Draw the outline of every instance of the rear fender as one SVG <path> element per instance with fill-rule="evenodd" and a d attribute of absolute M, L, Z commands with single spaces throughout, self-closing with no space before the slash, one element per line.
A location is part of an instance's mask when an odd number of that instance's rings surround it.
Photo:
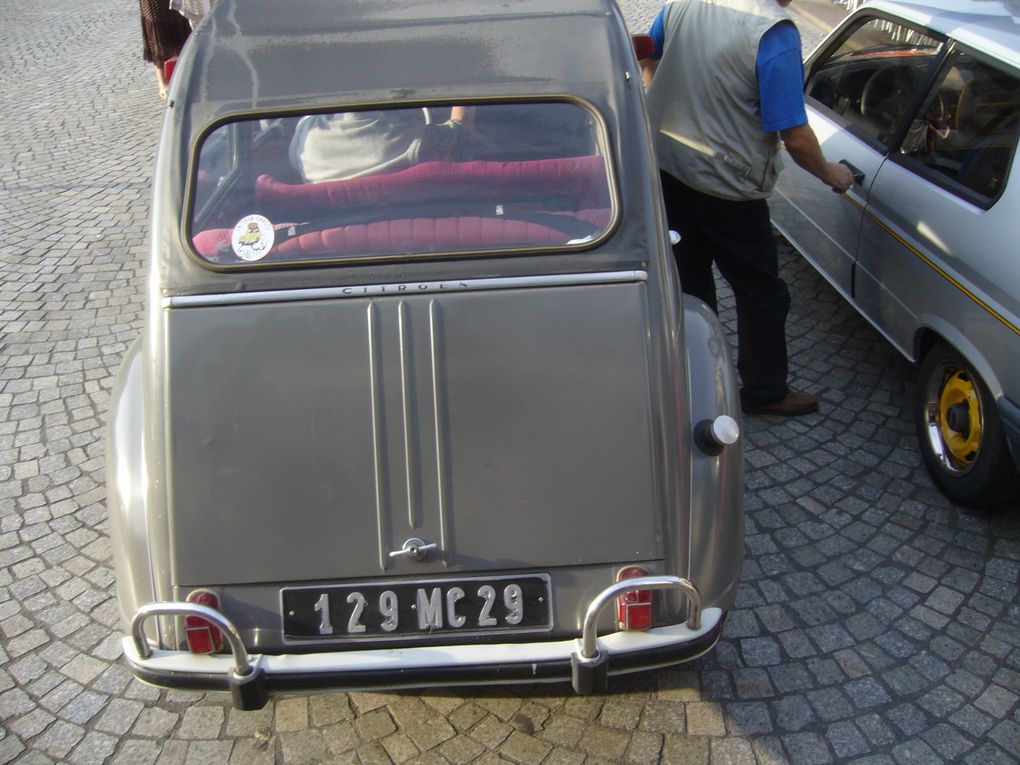
<path fill-rule="evenodd" d="M 911 360 L 918 364 L 922 363 L 927 352 L 936 343 L 940 341 L 952 347 L 972 365 L 995 399 L 1000 399 L 1004 394 L 1002 383 L 981 351 L 965 336 L 961 330 L 938 316 L 928 314 L 919 316 L 920 329 L 915 336 L 915 357 Z"/>
<path fill-rule="evenodd" d="M 728 611 L 735 602 L 743 555 L 743 434 L 734 445 L 725 447 L 717 457 L 707 454 L 694 443 L 693 430 L 699 423 L 726 414 L 741 424 L 739 395 L 727 339 L 717 317 L 702 301 L 685 295 L 683 325 L 688 390 L 690 394 L 690 414 L 687 433 L 682 435 L 690 445 L 690 477 L 688 487 L 690 502 L 689 579 L 697 584 L 704 603 Z"/>
<path fill-rule="evenodd" d="M 142 376 L 142 345 L 140 337 L 128 350 L 117 375 L 109 409 L 106 440 L 107 506 L 121 620 L 126 630 L 138 608 L 155 600 L 146 512 L 147 480 L 143 433 Z"/>

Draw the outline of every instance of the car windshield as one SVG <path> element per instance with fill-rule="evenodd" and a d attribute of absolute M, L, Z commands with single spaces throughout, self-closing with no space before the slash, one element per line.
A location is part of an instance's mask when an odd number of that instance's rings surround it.
<path fill-rule="evenodd" d="M 306 263 L 310 261 L 364 259 L 579 246 L 600 238 L 613 220 L 613 198 L 603 132 L 592 111 L 575 103 L 545 101 L 520 103 L 365 110 L 235 121 L 215 127 L 202 141 L 192 184 L 191 239 L 196 252 L 209 262 L 226 265 Z"/>

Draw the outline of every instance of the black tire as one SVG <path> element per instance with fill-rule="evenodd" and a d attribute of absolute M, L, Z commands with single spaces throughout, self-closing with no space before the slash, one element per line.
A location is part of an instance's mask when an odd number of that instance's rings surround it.
<path fill-rule="evenodd" d="M 926 466 L 941 490 L 957 504 L 977 508 L 993 508 L 1017 502 L 1020 497 L 1020 478 L 1006 443 L 997 407 L 985 383 L 960 354 L 944 344 L 937 344 L 929 351 L 920 368 L 915 409 L 917 433 Z"/>

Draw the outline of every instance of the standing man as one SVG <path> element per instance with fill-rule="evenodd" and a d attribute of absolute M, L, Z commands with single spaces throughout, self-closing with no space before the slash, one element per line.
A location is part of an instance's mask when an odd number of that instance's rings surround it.
<path fill-rule="evenodd" d="M 664 6 L 650 29 L 656 52 L 642 64 L 669 225 L 682 235 L 674 250 L 683 291 L 702 299 L 717 312 L 713 260 L 735 293 L 738 327 L 738 371 L 742 381 L 741 400 L 743 412 L 795 416 L 818 411 L 816 397 L 789 388 L 785 326 L 790 304 L 789 292 L 778 272 L 778 258 L 767 203 L 780 168 L 779 149 L 782 141 L 795 162 L 838 193 L 845 193 L 854 180 L 847 166 L 826 161 L 806 117 L 800 35 L 785 9 L 792 0 L 672 0 Z"/>

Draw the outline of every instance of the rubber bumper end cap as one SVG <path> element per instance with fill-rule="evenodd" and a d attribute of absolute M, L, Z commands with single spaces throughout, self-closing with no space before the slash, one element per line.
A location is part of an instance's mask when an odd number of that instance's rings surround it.
<path fill-rule="evenodd" d="M 239 710 L 246 711 L 253 711 L 261 709 L 267 704 L 269 697 L 266 680 L 266 673 L 260 668 L 255 667 L 249 674 L 242 676 L 231 673 L 228 681 L 234 707 Z"/>
<path fill-rule="evenodd" d="M 583 660 L 575 652 L 571 657 L 571 663 L 572 685 L 575 692 L 580 695 L 605 694 L 608 690 L 608 654 L 601 653 L 593 659 Z"/>

